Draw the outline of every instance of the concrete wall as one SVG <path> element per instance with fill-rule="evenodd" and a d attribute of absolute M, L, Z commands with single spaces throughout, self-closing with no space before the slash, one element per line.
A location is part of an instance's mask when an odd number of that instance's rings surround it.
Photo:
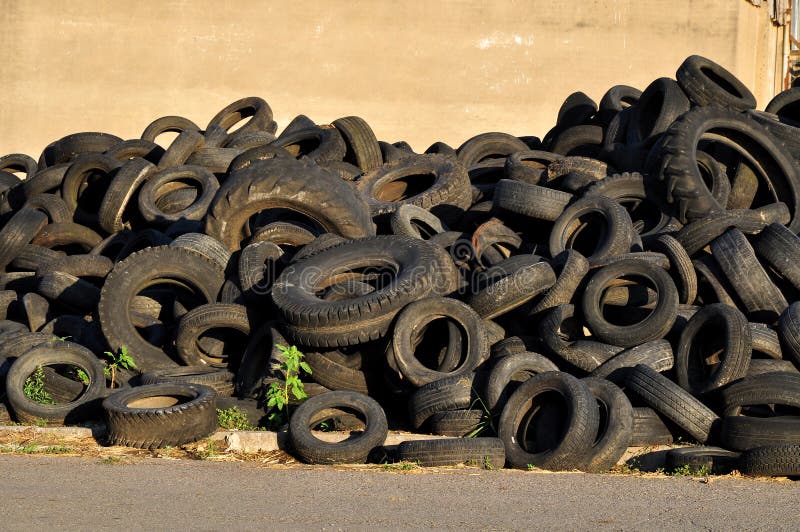
<path fill-rule="evenodd" d="M 258 95 L 270 102 L 280 127 L 302 112 L 321 124 L 351 113 L 364 117 L 385 141 L 407 140 L 420 151 L 437 139 L 456 145 L 476 133 L 493 130 L 542 136 L 553 123 L 560 103 L 572 91 L 581 90 L 598 100 L 609 86 L 624 83 L 643 88 L 654 78 L 672 75 L 685 56 L 698 52 L 722 63 L 754 90 L 763 108 L 780 79 L 779 46 L 783 38 L 769 22 L 767 10 L 744 0 L 531 0 L 509 1 L 461 0 L 442 1 L 330 0 L 323 2 L 241 0 L 236 2 L 197 0 L 118 2 L 95 0 L 2 0 L 0 46 L 3 52 L 0 68 L 4 96 L 0 110 L 0 153 L 23 151 L 36 157 L 47 143 L 70 132 L 103 130 L 127 138 L 138 137 L 151 119 L 171 113 L 186 116 L 202 126 L 223 106 L 243 96 Z"/>

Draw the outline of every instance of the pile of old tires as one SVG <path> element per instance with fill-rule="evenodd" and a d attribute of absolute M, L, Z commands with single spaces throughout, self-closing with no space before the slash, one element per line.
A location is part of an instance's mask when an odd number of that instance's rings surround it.
<path fill-rule="evenodd" d="M 474 136 L 455 149 L 439 141 L 420 154 L 404 142 L 382 143 L 363 119 L 348 116 L 322 126 L 300 114 L 278 136 L 270 107 L 261 98 L 245 98 L 221 110 L 203 129 L 184 117 L 164 116 L 146 127 L 140 139 L 125 140 L 105 133 L 75 133 L 48 144 L 37 161 L 19 153 L 0 158 L 0 358 L 8 408 L 16 419 L 60 424 L 105 419 L 110 443 L 150 448 L 202 439 L 216 428 L 215 407 L 235 406 L 259 418 L 268 386 L 285 378 L 277 345 L 297 345 L 312 371 L 303 375 L 308 400 L 295 407 L 288 427 L 295 455 L 310 463 L 364 462 L 382 448 L 389 427 L 454 437 L 402 443 L 390 457 L 436 466 L 472 461 L 484 466 L 602 471 L 614 466 L 628 447 L 686 441 L 703 445 L 671 452 L 670 465 L 761 475 L 800 475 L 800 88 L 787 89 L 760 112 L 750 91 L 723 67 L 694 55 L 679 66 L 676 79 L 658 78 L 643 90 L 613 86 L 597 104 L 581 92 L 565 99 L 554 127 L 541 139 L 492 132 Z M 135 371 L 116 368 L 118 386 L 110 389 L 105 367 L 123 348 L 135 359 Z M 342 442 L 323 441 L 314 430 L 325 420 L 342 429 L 362 429 Z M 24 392 L 37 370 L 54 402 L 43 404 Z M 154 141 L 167 131 L 177 135 L 163 148 Z"/>

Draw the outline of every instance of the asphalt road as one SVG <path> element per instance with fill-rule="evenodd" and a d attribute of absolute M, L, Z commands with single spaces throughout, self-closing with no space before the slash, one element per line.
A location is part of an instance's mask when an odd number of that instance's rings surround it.
<path fill-rule="evenodd" d="M 180 460 L 138 460 L 129 464 L 101 464 L 97 459 L 8 455 L 0 457 L 0 530 L 82 529 L 185 530 L 274 530 L 479 529 L 724 529 L 797 529 L 800 517 L 800 483 L 721 478 L 705 483 L 695 479 L 505 471 L 456 470 L 436 473 L 343 471 L 318 468 L 305 470 L 268 468 L 251 463 L 220 463 Z"/>

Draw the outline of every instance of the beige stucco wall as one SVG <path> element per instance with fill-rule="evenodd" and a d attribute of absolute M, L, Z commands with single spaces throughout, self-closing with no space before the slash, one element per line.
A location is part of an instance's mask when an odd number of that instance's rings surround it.
<path fill-rule="evenodd" d="M 236 1 L 197 1 L 3 0 L 0 73 L 3 98 L 0 108 L 0 153 L 20 151 L 37 156 L 45 144 L 70 132 L 96 130 L 133 138 L 154 118 L 168 114 L 183 115 L 204 126 L 213 114 L 231 101 L 250 94 L 264 97 L 271 105 L 281 128 L 300 112 L 321 123 L 354 113 L 367 119 L 382 140 L 407 140 L 420 151 L 437 139 L 456 145 L 475 133 L 492 130 L 541 135 L 553 124 L 560 103 L 571 91 L 582 90 L 598 100 L 609 86 L 624 82 L 641 88 L 658 76 L 672 76 L 682 59 L 695 52 L 724 64 L 754 89 L 762 108 L 773 92 L 781 71 L 775 52 L 782 38 L 769 23 L 767 13 L 744 0 L 583 0 L 567 2 L 548 0 L 495 1 L 459 0 L 436 2 L 422 0 Z"/>

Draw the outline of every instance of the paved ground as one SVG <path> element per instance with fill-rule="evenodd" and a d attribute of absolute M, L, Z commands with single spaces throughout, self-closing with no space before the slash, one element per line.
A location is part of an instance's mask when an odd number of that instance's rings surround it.
<path fill-rule="evenodd" d="M 302 530 L 356 530 L 442 528 L 505 529 L 796 529 L 800 520 L 800 483 L 720 478 L 707 483 L 697 479 L 504 471 L 452 470 L 439 473 L 268 468 L 252 463 L 217 463 L 182 460 L 144 459 L 128 464 L 107 464 L 88 458 L 0 455 L 0 510 L 2 530 L 83 529 Z"/>

